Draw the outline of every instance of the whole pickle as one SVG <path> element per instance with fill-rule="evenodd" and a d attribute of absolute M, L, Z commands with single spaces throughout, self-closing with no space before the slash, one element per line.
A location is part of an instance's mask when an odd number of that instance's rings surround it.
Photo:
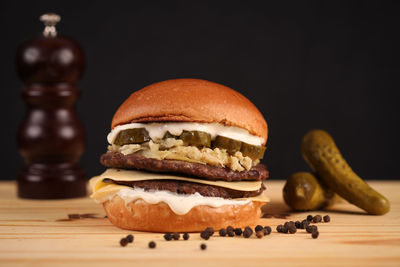
<path fill-rule="evenodd" d="M 144 128 L 133 128 L 131 129 L 121 130 L 114 141 L 114 144 L 119 145 L 133 144 L 137 144 L 149 141 L 150 137 L 146 129 Z"/>
<path fill-rule="evenodd" d="M 218 147 L 219 148 L 226 149 L 228 153 L 233 154 L 238 151 L 240 151 L 241 146 L 242 142 L 229 138 L 221 136 L 216 136 L 216 137 L 212 143 L 212 147 L 214 148 Z"/>
<path fill-rule="evenodd" d="M 319 183 L 318 180 L 314 174 L 307 172 L 298 172 L 291 175 L 287 180 L 285 185 L 283 189 L 283 197 L 286 204 L 294 210 L 297 211 L 315 210 L 322 209 L 333 204 L 336 201 L 337 197 L 334 192 Z"/>
<path fill-rule="evenodd" d="M 247 156 L 254 160 L 258 159 L 262 159 L 264 155 L 264 153 L 266 149 L 264 146 L 258 146 L 252 145 L 242 142 L 241 148 L 240 150 L 244 156 Z"/>
<path fill-rule="evenodd" d="M 312 130 L 303 137 L 301 145 L 301 149 L 303 157 L 313 170 L 317 172 L 322 181 L 331 189 L 336 193 L 351 203 L 366 211 L 367 213 L 375 215 L 382 215 L 386 213 L 390 210 L 390 205 L 389 200 L 373 189 L 353 171 L 342 156 L 331 136 L 326 132 L 322 130 Z"/>
<path fill-rule="evenodd" d="M 179 137 L 184 143 L 186 145 L 201 147 L 210 147 L 211 143 L 211 135 L 205 132 L 197 131 L 185 131 L 185 129 Z"/>

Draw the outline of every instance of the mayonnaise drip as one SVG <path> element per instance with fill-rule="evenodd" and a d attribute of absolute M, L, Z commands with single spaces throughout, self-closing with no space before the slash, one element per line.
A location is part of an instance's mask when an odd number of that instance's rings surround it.
<path fill-rule="evenodd" d="M 212 207 L 220 207 L 224 205 L 243 205 L 248 204 L 252 200 L 238 200 L 226 199 L 218 197 L 205 197 L 196 192 L 195 194 L 187 195 L 180 195 L 167 191 L 146 191 L 140 188 L 125 188 L 120 190 L 115 194 L 110 196 L 111 200 L 116 194 L 123 199 L 126 205 L 127 204 L 134 201 L 140 199 L 150 204 L 156 204 L 162 202 L 166 203 L 176 215 L 183 215 L 189 212 L 194 206 L 204 205 Z"/>
<path fill-rule="evenodd" d="M 148 132 L 151 139 L 161 139 L 165 134 L 168 130 L 172 134 L 177 136 L 181 134 L 183 130 L 192 131 L 201 131 L 209 133 L 211 135 L 212 141 L 218 135 L 222 136 L 247 143 L 253 145 L 260 146 L 264 143 L 264 139 L 260 137 L 252 135 L 246 130 L 238 127 L 230 126 L 225 126 L 221 124 L 217 123 L 187 123 L 183 122 L 181 123 L 131 123 L 117 126 L 108 134 L 107 139 L 110 144 L 112 144 L 120 131 L 133 128 L 145 128 Z"/>

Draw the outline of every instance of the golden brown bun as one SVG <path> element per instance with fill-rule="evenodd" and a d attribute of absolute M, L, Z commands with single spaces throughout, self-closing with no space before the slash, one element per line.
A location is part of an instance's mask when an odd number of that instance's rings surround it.
<path fill-rule="evenodd" d="M 217 208 L 206 206 L 197 206 L 193 208 L 185 215 L 177 215 L 170 209 L 168 205 L 162 202 L 155 204 L 149 204 L 141 200 L 137 200 L 126 205 L 123 199 L 116 195 L 110 200 L 103 203 L 108 219 L 115 225 L 121 228 L 131 230 L 155 232 L 197 232 L 202 231 L 207 227 L 211 227 L 218 229 L 229 226 L 238 227 L 242 228 L 249 225 L 255 225 L 261 216 L 261 206 L 265 204 L 261 202 L 251 202 L 245 205 L 227 205 Z"/>
<path fill-rule="evenodd" d="M 235 126 L 246 129 L 252 134 L 264 138 L 264 145 L 267 139 L 268 133 L 267 123 L 258 109 L 245 97 L 239 93 L 225 86 L 209 81 L 197 79 L 175 79 L 152 84 L 140 90 L 133 93 L 119 108 L 115 114 L 112 121 L 112 128 L 118 125 L 134 122 L 162 122 L 166 121 L 187 122 L 220 123 L 229 126 Z"/>

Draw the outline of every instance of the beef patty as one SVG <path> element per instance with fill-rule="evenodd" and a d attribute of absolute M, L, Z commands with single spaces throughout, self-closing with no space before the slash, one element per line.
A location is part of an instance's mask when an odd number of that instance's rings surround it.
<path fill-rule="evenodd" d="M 175 173 L 181 173 L 191 176 L 200 177 L 209 180 L 241 181 L 250 180 L 263 180 L 269 177 L 269 172 L 264 164 L 259 164 L 253 167 L 249 170 L 240 171 L 234 171 L 226 167 L 218 167 L 205 164 L 174 160 L 159 160 L 145 157 L 141 155 L 133 154 L 124 155 L 119 152 L 111 152 L 111 151 L 102 155 L 100 159 L 101 164 L 107 167 L 113 168 L 130 169 L 146 170 L 154 172 Z"/>
<path fill-rule="evenodd" d="M 146 191 L 153 190 L 166 190 L 174 193 L 181 194 L 193 194 L 197 192 L 203 196 L 210 197 L 233 198 L 245 198 L 259 195 L 265 190 L 265 186 L 263 184 L 259 190 L 253 191 L 242 191 L 220 187 L 183 181 L 171 180 L 164 180 L 130 181 L 115 181 L 106 177 L 103 181 L 107 183 L 112 183 L 120 185 L 124 185 L 134 187 L 142 188 Z"/>

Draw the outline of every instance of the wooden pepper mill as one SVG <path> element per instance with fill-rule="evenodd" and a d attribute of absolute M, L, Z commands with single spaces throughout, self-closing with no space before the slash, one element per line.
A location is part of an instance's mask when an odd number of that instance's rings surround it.
<path fill-rule="evenodd" d="M 78 44 L 69 38 L 57 35 L 55 24 L 61 20 L 57 14 L 44 14 L 39 19 L 44 22 L 45 26 L 43 34 L 23 42 L 18 49 L 16 58 L 17 70 L 20 77 L 24 84 L 22 96 L 27 106 L 25 117 L 19 129 L 17 138 L 19 150 L 26 164 L 18 175 L 18 195 L 23 198 L 44 199 L 55 199 L 81 197 L 86 195 L 86 175 L 82 168 L 78 165 L 78 161 L 84 149 L 85 141 L 84 129 L 76 114 L 74 107 L 80 93 L 77 84 L 83 73 L 85 64 L 84 53 Z"/>

